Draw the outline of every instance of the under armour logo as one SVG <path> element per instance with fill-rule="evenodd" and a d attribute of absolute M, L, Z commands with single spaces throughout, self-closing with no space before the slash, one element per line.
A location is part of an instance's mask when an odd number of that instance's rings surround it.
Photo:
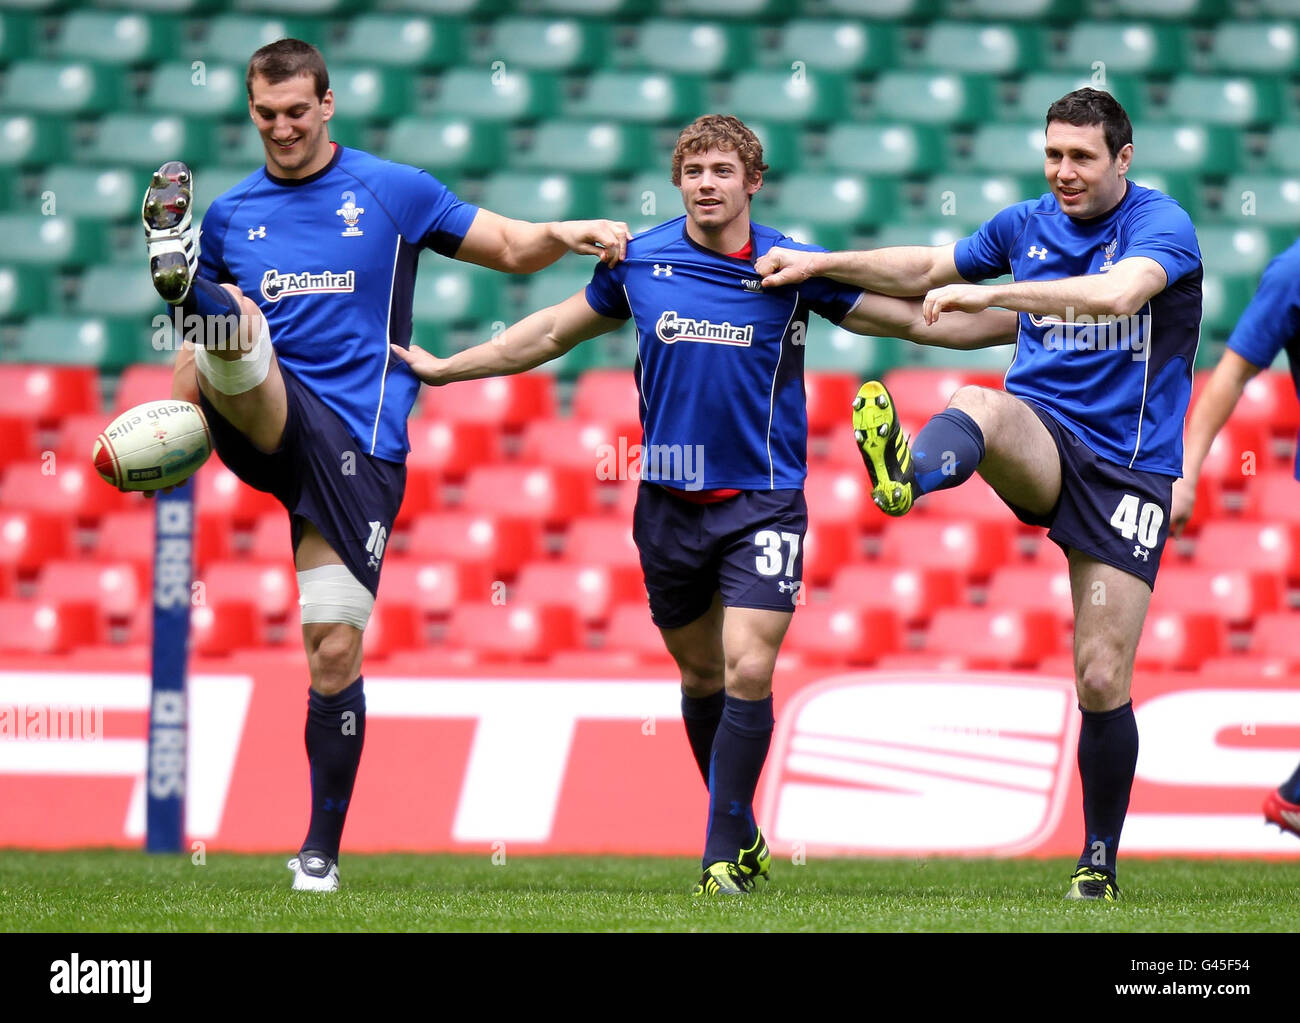
<path fill-rule="evenodd" d="M 1037 258 L 1044 261 L 1048 254 L 1048 250 L 1047 249 L 1031 245 L 1027 253 L 1028 258 Z"/>
<path fill-rule="evenodd" d="M 380 563 L 378 558 L 372 555 L 368 559 L 367 565 L 371 570 L 378 571 L 380 567 Z"/>
<path fill-rule="evenodd" d="M 248 228 L 248 240 L 251 241 L 257 238 L 266 238 L 266 225 L 260 225 L 256 229 L 252 228 Z"/>
<path fill-rule="evenodd" d="M 797 581 L 790 582 L 782 580 L 778 582 L 778 591 L 783 594 L 796 592 L 800 589 L 801 583 Z"/>
<path fill-rule="evenodd" d="M 653 276 L 658 277 L 663 276 L 668 277 L 672 276 L 672 267 L 670 264 L 666 265 L 656 263 L 653 266 Z"/>
<path fill-rule="evenodd" d="M 1144 562 L 1149 560 L 1149 550 L 1139 545 L 1135 545 L 1133 552 L 1133 558 L 1141 557 Z"/>

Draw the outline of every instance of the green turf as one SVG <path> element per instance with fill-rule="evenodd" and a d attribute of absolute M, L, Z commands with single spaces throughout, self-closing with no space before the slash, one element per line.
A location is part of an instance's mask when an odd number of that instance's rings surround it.
<path fill-rule="evenodd" d="M 694 899 L 688 894 L 699 873 L 695 862 L 678 858 L 513 857 L 498 867 L 486 856 L 347 855 L 342 862 L 343 889 L 334 896 L 291 892 L 284 857 L 210 854 L 202 867 L 185 857 L 153 857 L 121 850 L 55 853 L 0 850 L 0 931 L 889 931 L 1293 931 L 1300 925 L 1300 864 L 1197 860 L 1127 861 L 1121 869 L 1122 902 L 1116 906 L 1062 901 L 1071 864 L 1060 860 L 832 860 L 774 864 L 775 880 L 747 899 Z"/>

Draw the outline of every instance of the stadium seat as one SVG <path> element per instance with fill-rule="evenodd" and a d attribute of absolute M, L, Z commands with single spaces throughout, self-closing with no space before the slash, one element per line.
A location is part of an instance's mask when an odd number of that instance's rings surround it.
<path fill-rule="evenodd" d="M 382 601 L 376 604 L 362 637 L 363 657 L 368 662 L 385 659 L 397 652 L 424 648 L 423 625 L 417 613 L 411 608 L 398 603 Z"/>
<path fill-rule="evenodd" d="M 34 51 L 34 45 L 38 34 L 36 18 L 31 12 L 8 9 L 0 12 L 0 64 L 6 64 L 17 57 L 24 56 Z"/>
<path fill-rule="evenodd" d="M 412 13 L 363 13 L 348 22 L 341 41 L 324 47 L 327 63 L 371 63 L 383 66 L 416 69 L 444 66 L 456 60 L 464 45 L 462 24 L 458 20 L 421 17 Z"/>
<path fill-rule="evenodd" d="M 1183 74 L 1175 77 L 1171 83 L 1167 99 L 1163 107 L 1152 111 L 1152 115 L 1175 121 L 1198 122 L 1242 128 L 1249 126 L 1266 126 L 1276 121 L 1283 110 L 1283 94 L 1280 81 L 1263 77 L 1219 76 Z"/>
<path fill-rule="evenodd" d="M 1242 495 L 1245 499 L 1241 514 L 1253 518 L 1300 525 L 1300 483 L 1295 478 L 1293 472 L 1288 469 L 1279 471 L 1265 471 L 1252 478 L 1248 478 Z"/>
<path fill-rule="evenodd" d="M 604 633 L 603 650 L 633 655 L 642 663 L 670 666 L 674 665 L 672 657 L 666 649 L 661 633 L 654 625 L 646 600 L 617 605 L 612 612 Z"/>
<path fill-rule="evenodd" d="M 688 68 L 695 74 L 713 76 L 747 66 L 755 48 L 748 26 L 722 22 L 702 22 L 692 19 L 646 18 L 634 26 L 635 39 L 630 52 L 630 59 L 635 65 L 671 72 Z"/>
<path fill-rule="evenodd" d="M 1143 17 L 1185 22 L 1194 21 L 1206 21 L 1224 17 L 1228 10 L 1227 0 L 1114 0 L 1119 14 L 1134 17 Z"/>
<path fill-rule="evenodd" d="M 1268 443 L 1262 424 L 1234 416 L 1229 418 L 1214 439 L 1201 468 L 1201 477 L 1209 480 L 1217 486 L 1238 489 L 1248 485 L 1250 470 L 1257 472 L 1267 463 Z"/>
<path fill-rule="evenodd" d="M 463 603 L 490 600 L 492 596 L 492 575 L 480 566 L 448 560 L 432 560 L 404 557 L 387 560 L 381 582 L 382 602 L 415 609 L 422 616 L 430 618 L 445 618 Z"/>
<path fill-rule="evenodd" d="M 121 69 L 84 60 L 54 60 L 21 59 L 10 65 L 5 76 L 3 89 L 0 93 L 0 107 L 6 110 L 64 116 L 91 116 L 121 107 L 126 99 L 126 85 Z"/>
<path fill-rule="evenodd" d="M 805 497 L 809 508 L 818 521 L 825 524 L 845 523 L 855 528 L 881 528 L 880 514 L 872 502 L 870 481 L 864 469 L 843 469 L 836 466 L 811 465 L 804 487 Z"/>
<path fill-rule="evenodd" d="M 211 459 L 197 474 L 195 499 L 196 513 L 200 520 L 209 519 L 232 526 L 251 526 L 261 515 L 283 511 L 282 506 L 271 494 L 256 490 L 240 481 L 238 477 L 217 459 Z"/>
<path fill-rule="evenodd" d="M 1035 27 L 936 21 L 926 27 L 920 51 L 915 60 L 919 66 L 944 70 L 993 76 L 1010 74 L 1033 69 L 1045 48 Z"/>
<path fill-rule="evenodd" d="M 290 19 L 277 14 L 261 15 L 219 10 L 202 19 L 203 35 L 198 41 L 184 45 L 184 55 L 234 65 L 246 64 L 254 51 L 264 45 L 285 37 L 310 39 L 312 34 L 307 24 L 296 18 Z"/>
<path fill-rule="evenodd" d="M 173 371 L 171 367 L 163 366 L 137 366 L 127 367 L 118 379 L 113 406 L 113 416 L 142 403 L 169 397 L 173 378 Z"/>
<path fill-rule="evenodd" d="M 1241 653 L 1224 656 L 1207 658 L 1199 667 L 1198 675 L 1206 681 L 1207 688 L 1216 687 L 1224 683 L 1235 684 L 1254 679 L 1276 679 L 1290 676 L 1294 669 L 1291 659 L 1275 656 L 1259 656 Z"/>
<path fill-rule="evenodd" d="M 1219 655 L 1227 649 L 1227 631 L 1223 620 L 1215 614 L 1157 610 L 1153 608 L 1148 614 L 1137 649 L 1136 666 L 1137 670 L 1166 669 L 1194 669 L 1207 658 Z"/>
<path fill-rule="evenodd" d="M 504 216 L 540 222 L 569 219 L 588 219 L 600 213 L 597 200 L 599 193 L 592 178 L 558 172 L 506 171 L 490 175 L 485 181 L 480 205 Z"/>
<path fill-rule="evenodd" d="M 946 407 L 953 394 L 962 386 L 975 386 L 1002 390 L 1002 375 L 985 371 L 971 370 L 957 364 L 945 369 L 921 368 L 899 368 L 891 371 L 882 379 L 903 419 L 912 416 L 920 417 L 922 423 Z"/>
<path fill-rule="evenodd" d="M 197 117 L 232 117 L 239 114 L 247 115 L 247 98 L 243 69 L 235 65 L 203 64 L 197 69 L 190 62 L 160 64 L 154 67 L 144 99 L 144 109 L 192 118 Z"/>
<path fill-rule="evenodd" d="M 868 613 L 856 608 L 836 606 L 808 606 L 799 608 L 794 616 L 782 649 L 805 655 L 816 662 L 829 663 L 867 664 L 876 661 L 880 656 L 897 651 L 902 647 L 902 630 L 897 616 L 888 611 L 877 610 Z"/>
<path fill-rule="evenodd" d="M 805 374 L 806 409 L 810 434 L 821 434 L 841 432 L 850 435 L 849 426 L 852 403 L 862 381 L 855 374 L 821 371 L 810 371 Z"/>
<path fill-rule="evenodd" d="M 648 131 L 634 124 L 620 124 L 612 120 L 587 121 L 551 120 L 539 125 L 533 136 L 531 146 L 513 156 L 511 161 L 514 166 L 535 171 L 554 171 L 577 174 L 614 174 L 631 172 L 643 166 L 650 156 L 651 138 Z"/>
<path fill-rule="evenodd" d="M 454 610 L 447 628 L 446 640 L 450 647 L 476 650 L 488 657 L 509 660 L 543 660 L 555 651 L 578 647 L 579 624 L 573 608 L 555 606 L 540 606 L 511 601 L 503 605 L 488 603 L 464 603 Z"/>
<path fill-rule="evenodd" d="M 286 559 L 278 562 L 222 561 L 211 563 L 195 581 L 202 589 L 196 588 L 195 596 L 197 604 L 208 603 L 219 608 L 224 601 L 239 599 L 252 601 L 262 619 L 289 619 L 289 625 L 296 625 L 298 618 L 297 603 L 298 593 L 293 564 Z"/>
<path fill-rule="evenodd" d="M 1142 170 L 1128 175 L 1129 180 L 1142 187 L 1151 188 L 1164 193 L 1177 201 L 1192 218 L 1194 223 L 1199 223 L 1206 215 L 1206 204 L 1202 198 L 1200 177 L 1186 173 Z"/>
<path fill-rule="evenodd" d="M 82 366 L 0 365 L 0 414 L 26 418 L 34 422 L 49 423 L 71 413 L 95 411 L 99 408 L 99 377 L 96 368 Z"/>
<path fill-rule="evenodd" d="M 692 119 L 705 111 L 703 85 L 700 79 L 685 74 L 660 71 L 600 71 L 590 76 L 580 97 L 565 106 L 569 117 L 620 123 L 636 122 L 643 123 L 670 122 L 674 124 Z M 648 143 L 641 164 L 651 157 Z M 626 169 L 639 169 L 639 164 Z"/>
<path fill-rule="evenodd" d="M 81 267 L 103 261 L 107 246 L 103 225 L 90 220 L 23 214 L 0 214 L 0 262 L 49 268 L 58 267 Z"/>
<path fill-rule="evenodd" d="M 542 465 L 577 471 L 594 480 L 615 481 L 626 477 L 630 463 L 634 460 L 639 464 L 639 437 L 620 433 L 613 423 L 589 421 L 573 416 L 561 418 L 535 420 L 527 426 L 522 436 L 517 457 L 523 466 Z"/>
<path fill-rule="evenodd" d="M 862 226 L 882 223 L 892 218 L 900 203 L 898 184 L 889 178 L 864 178 L 856 174 L 836 174 L 820 172 L 786 174 L 782 179 L 777 199 L 771 206 L 771 218 L 778 223 L 798 218 L 816 228 L 822 224 Z"/>
<path fill-rule="evenodd" d="M 500 124 L 453 115 L 434 117 L 406 117 L 395 120 L 390 129 L 384 155 L 389 159 L 423 168 L 439 178 L 446 174 L 479 174 L 494 170 L 502 164 L 506 150 L 505 132 Z"/>
<path fill-rule="evenodd" d="M 973 476 L 965 482 L 956 487 L 924 494 L 917 502 L 914 509 L 919 518 L 952 520 L 991 521 L 997 523 L 1015 523 L 1014 514 L 1008 506 L 984 480 L 977 476 Z"/>
<path fill-rule="evenodd" d="M 110 512 L 127 508 L 135 497 L 119 492 L 99 478 L 87 458 L 82 462 L 70 464 L 46 460 L 17 462 L 7 468 L 0 483 L 0 506 L 9 511 L 23 511 L 57 513 L 80 519 L 98 519 Z M 46 466 L 53 466 L 54 472 L 48 472 Z"/>
<path fill-rule="evenodd" d="M 330 67 L 330 82 L 339 108 L 349 120 L 391 120 L 411 112 L 415 101 L 414 81 L 411 75 L 403 70 L 374 64 L 350 64 Z M 356 138 L 350 140 L 332 130 L 331 135 L 338 135 L 338 140 L 347 144 L 356 144 Z"/>
<path fill-rule="evenodd" d="M 22 361 L 69 365 L 92 365 L 108 371 L 117 371 L 139 360 L 149 343 L 150 335 L 148 324 L 131 319 L 124 320 L 85 316 L 32 316 L 19 327 L 16 350 Z"/>
<path fill-rule="evenodd" d="M 1300 172 L 1300 124 L 1278 124 L 1273 126 L 1267 137 L 1266 152 L 1268 166 L 1274 170 L 1293 173 Z"/>
<path fill-rule="evenodd" d="M 559 107 L 559 84 L 555 77 L 545 72 L 500 69 L 481 68 L 457 68 L 447 71 L 440 77 L 438 96 L 431 109 L 419 112 L 471 117 L 478 120 L 501 121 L 517 121 L 552 116 Z"/>
<path fill-rule="evenodd" d="M 1255 656 L 1284 659 L 1294 666 L 1300 663 L 1300 616 L 1294 610 L 1261 615 L 1252 629 L 1250 653 Z"/>
<path fill-rule="evenodd" d="M 73 154 L 78 161 L 91 165 L 107 165 L 122 163 L 143 169 L 153 170 L 169 159 L 182 159 L 193 166 L 201 165 L 209 159 L 215 147 L 215 125 L 209 119 L 154 113 L 110 113 L 95 122 L 91 142 L 75 149 Z"/>
<path fill-rule="evenodd" d="M 931 220 L 940 216 L 953 218 L 953 223 L 975 228 L 1005 208 L 1028 197 L 1015 177 L 1004 175 L 965 174 L 941 174 L 931 177 L 924 185 L 922 206 L 910 212 L 918 219 Z"/>
<path fill-rule="evenodd" d="M 237 9 L 251 11 L 272 11 L 287 14 L 344 16 L 356 9 L 360 4 L 355 0 L 236 0 L 234 5 Z"/>
<path fill-rule="evenodd" d="M 0 507 L 0 570 L 22 576 L 31 576 L 47 563 L 68 556 L 71 552 L 73 520 L 63 511 L 24 511 L 13 508 L 5 501 Z"/>
<path fill-rule="evenodd" d="M 1275 254 L 1275 247 L 1268 232 L 1260 227 L 1209 224 L 1197 226 L 1197 235 L 1207 273 L 1250 276 L 1256 280 Z"/>
<path fill-rule="evenodd" d="M 132 618 L 147 594 L 135 566 L 124 560 L 97 561 L 77 560 L 53 560 L 44 566 L 37 578 L 36 599 L 58 606 L 82 603 L 92 607 L 106 629 L 110 621 L 127 622 Z"/>
<path fill-rule="evenodd" d="M 83 605 L 58 608 L 47 602 L 32 600 L 0 600 L 0 650 L 10 653 L 45 654 L 63 653 L 86 641 L 89 636 L 93 642 L 99 638 L 93 610 Z"/>
<path fill-rule="evenodd" d="M 960 573 L 950 569 L 937 569 L 848 562 L 836 575 L 831 592 L 831 606 L 857 608 L 867 612 L 896 612 L 903 621 L 914 624 L 928 621 L 938 609 L 962 604 L 965 587 Z"/>
<path fill-rule="evenodd" d="M 743 121 L 754 120 L 805 125 L 834 124 L 844 115 L 847 103 L 846 80 L 841 76 L 813 71 L 806 71 L 793 75 L 787 69 L 770 71 L 743 71 L 734 76 L 729 85 L 725 107 Z"/>
<path fill-rule="evenodd" d="M 146 184 L 146 175 L 121 168 L 92 168 L 73 166 L 50 166 L 42 176 L 41 186 L 54 194 L 56 214 L 92 220 L 118 220 L 139 216 L 141 200 Z"/>
<path fill-rule="evenodd" d="M 1194 566 L 1210 569 L 1233 569 L 1251 572 L 1269 572 L 1280 573 L 1291 579 L 1300 578 L 1300 528 L 1283 523 L 1235 521 L 1211 521 L 1205 525 L 1196 543 L 1193 561 Z"/>
<path fill-rule="evenodd" d="M 85 316 L 100 316 L 122 318 L 136 318 L 147 324 L 154 316 L 163 317 L 160 328 L 166 331 L 165 309 L 151 282 L 147 261 L 141 260 L 131 264 L 103 264 L 90 267 L 82 277 L 77 290 L 75 311 Z M 159 395 L 166 398 L 171 385 Z M 135 339 L 140 335 L 132 331 Z"/>
<path fill-rule="evenodd" d="M 827 165 L 837 170 L 854 172 L 866 175 L 901 175 L 930 173 L 935 166 L 942 163 L 944 141 L 937 129 L 927 125 L 903 124 L 853 124 L 837 124 L 826 134 L 825 155 Z"/>
<path fill-rule="evenodd" d="M 1280 369 L 1260 373 L 1248 381 L 1228 423 L 1249 424 L 1286 441 L 1293 441 L 1300 426 L 1300 410 L 1291 376 Z M 1194 380 L 1193 395 L 1193 407 L 1208 377 L 1198 374 Z M 1261 452 L 1260 462 L 1265 461 Z"/>
<path fill-rule="evenodd" d="M 520 429 L 536 418 L 553 416 L 555 412 L 554 382 L 549 378 L 535 373 L 464 381 L 454 386 L 426 390 L 419 414 L 421 418 L 434 418 L 489 423 L 505 429 Z"/>
<path fill-rule="evenodd" d="M 986 577 L 1007 563 L 1013 551 L 1014 526 L 1010 522 L 978 521 L 943 521 L 911 517 L 889 520 L 885 525 L 881 540 L 881 560 L 887 563 L 929 568 L 953 569 L 972 577 Z"/>
<path fill-rule="evenodd" d="M 417 325 L 486 324 L 495 320 L 505 321 L 509 315 L 505 307 L 501 275 L 489 269 L 453 260 L 431 260 L 417 276 L 413 296 L 413 320 Z"/>
<path fill-rule="evenodd" d="M 203 605 L 192 608 L 190 616 L 190 651 L 192 656 L 213 657 L 225 656 L 236 650 L 256 647 L 263 642 L 264 635 L 257 607 L 253 601 L 233 597 L 215 604 Z"/>
<path fill-rule="evenodd" d="M 411 447 L 407 466 L 432 470 L 443 478 L 461 479 L 474 467 L 499 461 L 500 436 L 497 427 L 491 423 L 449 419 L 421 418 L 410 420 L 408 425 Z"/>
<path fill-rule="evenodd" d="M 1028 175 L 1042 171 L 1045 155 L 1045 131 L 1041 121 L 1037 123 L 982 125 L 976 129 L 972 141 L 971 165 L 976 170 L 993 173 Z"/>
<path fill-rule="evenodd" d="M 24 417 L 0 415 L 0 469 L 14 462 L 24 461 L 39 457 L 40 452 L 37 448 L 35 424 Z"/>
<path fill-rule="evenodd" d="M 1108 73 L 1103 81 L 1094 81 L 1089 66 L 1085 64 L 1080 70 L 1036 72 L 1027 74 L 1020 79 L 1014 101 L 1004 108 L 1006 121 L 1033 123 L 1042 131 L 1046 112 L 1052 104 L 1067 94 L 1080 88 L 1090 87 L 1110 93 L 1123 105 L 1131 120 L 1139 120 L 1144 116 L 1146 108 L 1142 79 L 1134 76 Z"/>
<path fill-rule="evenodd" d="M 594 516 L 586 516 L 569 523 L 565 536 L 563 560 L 573 563 L 601 563 L 614 570 L 641 573 L 640 556 L 633 540 L 630 517 L 609 518 Z"/>
<path fill-rule="evenodd" d="M 875 377 L 897 363 L 902 353 L 903 342 L 888 338 L 879 338 L 858 334 L 833 324 L 815 313 L 809 317 L 806 336 L 805 365 L 807 373 L 822 372 L 847 373 L 859 381 Z M 820 225 L 815 232 L 810 231 L 808 237 L 827 241 L 827 225 Z M 787 233 L 799 241 L 798 228 L 787 228 Z M 833 443 L 838 446 L 845 444 L 843 437 L 837 437 Z M 833 249 L 841 247 L 837 242 L 826 246 Z M 837 428 L 843 431 L 844 424 L 841 418 Z"/>
<path fill-rule="evenodd" d="M 50 305 L 53 282 L 50 275 L 39 267 L 29 266 L 0 266 L 0 318 L 17 318 L 47 309 Z"/>
<path fill-rule="evenodd" d="M 1050 612 L 1039 610 L 1010 610 L 990 608 L 942 608 L 936 612 L 925 635 L 925 652 L 960 655 L 972 668 L 984 667 L 999 668 L 1032 667 L 1045 657 L 1061 652 L 1062 639 L 1055 618 Z"/>
<path fill-rule="evenodd" d="M 4 144 L 0 146 L 0 166 L 41 166 L 65 158 L 69 147 L 68 124 L 61 121 L 5 111 L 0 116 L 0 137 Z"/>
<path fill-rule="evenodd" d="M 415 517 L 409 533 L 405 558 L 438 561 L 448 560 L 489 573 L 494 581 L 515 575 L 522 564 L 541 554 L 542 534 L 538 523 L 514 519 L 494 519 L 491 515 L 461 511 L 444 511 Z"/>
<path fill-rule="evenodd" d="M 1213 27 L 1209 55 L 1210 70 L 1222 72 L 1293 74 L 1300 69 L 1300 35 L 1294 23 L 1275 22 L 1224 22 Z"/>
<path fill-rule="evenodd" d="M 998 20 L 1054 23 L 1078 15 L 1078 6 L 1068 0 L 948 0 L 944 7 L 945 16 L 970 18 L 974 20 Z"/>
<path fill-rule="evenodd" d="M 1221 213 L 1227 219 L 1262 225 L 1293 228 L 1300 220 L 1300 176 L 1279 176 L 1255 174 L 1240 174 L 1230 177 L 1224 186 Z"/>
<path fill-rule="evenodd" d="M 1010 565 L 997 569 L 991 577 L 984 604 L 990 609 L 1039 610 L 1050 613 L 1059 626 L 1073 627 L 1073 608 L 1068 567 L 1061 561 L 1055 566 L 1027 565 Z"/>
<path fill-rule="evenodd" d="M 104 515 L 96 531 L 93 552 L 95 557 L 102 560 L 122 560 L 134 565 L 141 580 L 147 580 L 151 575 L 155 553 L 155 510 L 153 505 Z M 211 562 L 231 558 L 231 538 L 228 530 L 216 528 L 209 522 L 200 523 L 194 535 L 194 563 L 201 569 Z M 287 526 L 282 526 L 284 533 L 281 544 L 270 556 L 283 557 L 288 553 Z M 280 516 L 280 522 L 284 522 L 286 517 Z"/>
<path fill-rule="evenodd" d="M 578 378 L 573 394 L 572 414 L 576 418 L 588 421 L 622 424 L 638 423 L 640 402 L 633 371 L 621 369 L 597 369 L 585 372 Z"/>
<path fill-rule="evenodd" d="M 1235 624 L 1249 624 L 1259 615 L 1278 611 L 1284 606 L 1285 594 L 1284 581 L 1275 573 L 1201 569 L 1174 564 L 1161 567 L 1151 604 L 1152 612 L 1169 611 L 1215 615 L 1227 622 Z"/>
<path fill-rule="evenodd" d="M 573 561 L 549 562 L 532 562 L 522 567 L 510 595 L 510 601 L 539 606 L 562 606 L 573 610 L 581 621 L 589 625 L 606 620 L 613 604 L 618 601 L 636 599 L 645 592 L 642 588 L 639 594 L 635 577 L 630 577 L 635 586 L 627 586 L 627 575 L 620 581 L 619 574 L 596 559 L 585 563 Z"/>
<path fill-rule="evenodd" d="M 1253 295 L 1255 282 L 1252 278 L 1241 276 L 1228 276 L 1211 273 L 1205 273 L 1202 283 L 1202 314 L 1201 327 L 1203 336 L 1226 337 L 1231 331 Z M 1196 364 L 1212 366 L 1222 352 L 1204 353 L 1198 348 Z M 1208 349 L 1208 344 L 1201 347 Z"/>
<path fill-rule="evenodd" d="M 1186 44 L 1182 27 L 1139 22 L 1115 21 L 1088 19 L 1079 22 L 1068 30 L 1064 48 L 1054 62 L 1057 67 L 1074 73 L 1087 74 L 1093 70 L 1094 61 L 1104 60 L 1106 74 L 1130 74 L 1143 75 L 1176 72 L 1184 66 Z"/>
<path fill-rule="evenodd" d="M 101 412 L 71 414 L 60 419 L 53 444 L 46 447 L 64 464 L 79 464 L 89 460 L 99 434 L 109 422 L 109 418 Z M 40 457 L 44 452 L 39 451 L 28 454 L 29 459 Z"/>
<path fill-rule="evenodd" d="M 609 26 L 597 20 L 580 20 L 572 18 L 505 16 L 491 21 L 484 50 L 494 60 L 502 61 L 508 69 L 516 66 L 534 70 L 576 72 L 600 67 L 610 47 Z"/>
<path fill-rule="evenodd" d="M 860 559 L 860 555 L 857 531 L 852 524 L 845 522 L 823 522 L 818 519 L 815 509 L 811 509 L 810 519 L 803 543 L 803 576 L 805 587 L 820 587 L 829 585 L 841 567 Z"/>
<path fill-rule="evenodd" d="M 1163 124 L 1150 120 L 1133 124 L 1135 148 L 1140 145 L 1142 172 L 1187 172 L 1204 175 L 1223 174 L 1234 171 L 1240 159 L 1237 135 L 1222 126 L 1197 122 L 1187 115 L 1177 124 Z"/>
<path fill-rule="evenodd" d="M 481 466 L 469 472 L 464 485 L 463 506 L 466 511 L 489 514 L 501 519 L 518 519 L 559 525 L 587 512 L 587 481 L 590 477 L 581 471 L 541 466 L 503 466 Z"/>
<path fill-rule="evenodd" d="M 893 26 L 867 24 L 852 20 L 813 18 L 793 18 L 782 25 L 775 50 L 769 56 L 773 63 L 786 68 L 797 68 L 801 62 L 821 70 L 851 75 L 897 64 L 898 41 Z"/>
<path fill-rule="evenodd" d="M 958 125 L 984 122 L 993 112 L 993 87 L 989 79 L 946 71 L 890 70 L 880 75 L 872 92 L 871 110 L 877 121 L 904 121 L 929 125 Z"/>

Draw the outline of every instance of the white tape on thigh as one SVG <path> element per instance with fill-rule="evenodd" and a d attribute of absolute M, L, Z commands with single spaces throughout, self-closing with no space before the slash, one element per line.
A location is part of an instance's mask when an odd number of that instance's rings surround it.
<path fill-rule="evenodd" d="M 344 565 L 332 564 L 297 573 L 302 623 L 345 623 L 364 631 L 373 608 L 375 598 L 364 585 L 359 582 Z"/>
<path fill-rule="evenodd" d="M 231 361 L 220 358 L 201 346 L 196 346 L 196 368 L 217 391 L 229 395 L 237 395 L 251 390 L 267 378 L 273 349 L 266 318 L 260 317 L 258 332 L 250 351 L 243 353 L 239 359 Z"/>

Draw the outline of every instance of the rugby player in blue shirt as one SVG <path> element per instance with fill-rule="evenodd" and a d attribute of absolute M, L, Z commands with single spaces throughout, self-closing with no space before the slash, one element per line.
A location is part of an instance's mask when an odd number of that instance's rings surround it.
<path fill-rule="evenodd" d="M 1075 617 L 1075 679 L 1082 719 L 1078 750 L 1086 840 L 1067 898 L 1117 900 L 1116 855 L 1135 770 L 1138 740 L 1130 693 L 1135 654 L 1168 530 L 1172 484 L 1182 471 L 1182 426 L 1188 404 L 1201 315 L 1202 264 L 1193 224 L 1174 199 L 1126 180 L 1133 152 L 1131 123 L 1122 107 L 1108 93 L 1082 88 L 1053 103 L 1046 115 L 1045 173 L 1051 193 L 1004 209 L 968 238 L 941 247 L 897 247 L 854 253 L 769 252 L 757 265 L 768 287 L 786 287 L 820 275 L 892 295 L 924 295 L 924 322 L 935 325 L 946 313 L 1002 308 L 1019 313 L 1018 349 L 1002 390 L 962 387 L 907 447 L 891 397 L 880 382 L 865 383 L 855 404 L 854 427 L 879 507 L 900 516 L 924 493 L 957 486 L 977 471 L 1024 522 L 1045 526 L 1068 558 Z M 972 284 L 1009 273 L 1012 284 Z"/>
<path fill-rule="evenodd" d="M 221 460 L 246 483 L 276 496 L 289 512 L 310 678 L 306 739 L 311 785 L 311 817 L 300 852 L 291 862 L 296 890 L 334 891 L 338 886 L 337 853 L 364 740 L 365 704 L 361 672 L 362 636 L 375 600 L 386 543 L 404 492 L 408 417 L 420 383 L 391 349 L 410 344 L 415 267 L 423 249 L 509 273 L 532 273 L 568 252 L 593 253 L 612 265 L 626 252 L 627 225 L 600 221 L 535 224 L 508 219 L 461 201 L 430 174 L 330 142 L 328 123 L 335 109 L 325 62 L 314 46 L 287 38 L 260 48 L 250 60 L 246 78 L 250 117 L 262 137 L 267 164 L 212 202 L 204 220 L 200 254 L 192 226 L 193 177 L 182 162 L 167 163 L 154 177 L 142 210 L 155 288 L 182 313 L 188 343 L 177 357 L 173 394 L 202 404 Z M 203 324 L 195 339 L 188 324 Z"/>
<path fill-rule="evenodd" d="M 1193 410 L 1187 426 L 1183 478 L 1174 485 L 1171 520 L 1177 534 L 1192 515 L 1201 467 L 1214 439 L 1234 409 L 1248 381 L 1271 365 L 1280 352 L 1286 350 L 1293 382 L 1300 397 L 1300 241 L 1296 242 L 1270 262 L 1263 273 L 1257 292 L 1233 330 L 1225 350 Z M 1266 795 L 1263 810 L 1266 820 L 1300 837 L 1300 766 L 1286 782 Z M 1300 481 L 1300 450 L 1298 446 L 1295 476 Z"/>
<path fill-rule="evenodd" d="M 1015 316 L 1002 311 L 946 318 L 942 326 L 923 323 L 920 302 L 875 295 L 819 278 L 776 290 L 763 288 L 753 262 L 776 244 L 796 246 L 790 238 L 750 220 L 751 199 L 763 184 L 762 147 L 755 135 L 735 117 L 707 115 L 681 132 L 672 158 L 672 181 L 680 190 L 687 215 L 645 231 L 629 243 L 625 261 L 598 267 L 587 289 L 512 326 L 494 340 L 441 360 L 415 347 L 394 350 L 425 383 L 438 384 L 528 370 L 632 319 L 639 337 L 636 375 L 644 440 L 633 532 L 645 576 L 651 614 L 680 670 L 686 732 L 711 796 L 702 874 L 695 895 L 745 895 L 770 868 L 769 848 L 754 820 L 752 803 L 773 730 L 771 687 L 774 664 L 799 595 L 807 510 L 804 500 L 807 430 L 803 373 L 807 321 L 810 310 L 856 333 L 901 337 L 960 349 L 1006 343 L 1014 336 Z"/>

